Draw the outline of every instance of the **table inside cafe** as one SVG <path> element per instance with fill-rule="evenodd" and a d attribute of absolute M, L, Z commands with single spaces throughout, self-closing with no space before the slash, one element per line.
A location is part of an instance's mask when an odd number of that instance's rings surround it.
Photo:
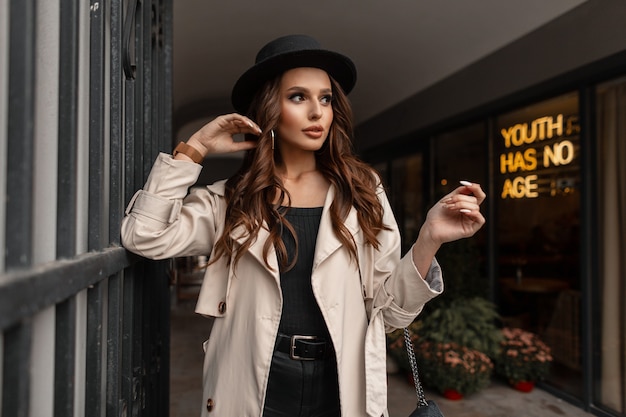
<path fill-rule="evenodd" d="M 530 321 L 531 331 L 541 334 L 549 321 L 553 310 L 556 298 L 561 291 L 567 290 L 570 286 L 568 282 L 556 278 L 540 277 L 502 277 L 499 281 L 505 300 L 512 301 L 519 305 L 526 308 L 530 315 Z"/>

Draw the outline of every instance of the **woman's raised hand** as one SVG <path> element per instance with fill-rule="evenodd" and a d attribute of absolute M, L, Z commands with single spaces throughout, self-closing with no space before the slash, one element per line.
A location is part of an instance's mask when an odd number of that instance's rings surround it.
<path fill-rule="evenodd" d="M 412 251 L 413 260 L 420 274 L 425 277 L 429 269 L 432 259 L 443 243 L 449 242 L 474 235 L 485 224 L 485 219 L 480 211 L 480 204 L 485 200 L 486 196 L 480 185 L 463 181 L 461 186 L 457 188 L 443 198 L 429 210 L 426 219 L 420 231 Z"/>
<path fill-rule="evenodd" d="M 205 125 L 192 135 L 187 144 L 195 148 L 204 156 L 209 154 L 228 153 L 251 149 L 257 146 L 257 141 L 235 141 L 233 137 L 236 134 L 244 134 L 249 133 L 259 136 L 262 132 L 260 127 L 250 119 L 237 113 L 233 113 L 219 116 Z"/>
<path fill-rule="evenodd" d="M 472 236 L 484 225 L 485 219 L 480 211 L 480 206 L 486 196 L 480 185 L 463 181 L 461 186 L 460 186 L 444 197 L 434 206 L 429 210 L 424 227 L 428 228 L 429 234 L 433 241 L 440 244 Z"/>

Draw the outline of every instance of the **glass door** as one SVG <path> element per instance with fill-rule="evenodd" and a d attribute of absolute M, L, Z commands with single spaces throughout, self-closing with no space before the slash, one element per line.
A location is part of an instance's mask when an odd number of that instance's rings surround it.
<path fill-rule="evenodd" d="M 497 276 L 495 282 L 498 293 L 501 312 L 506 325 L 530 331 L 539 335 L 551 348 L 554 361 L 547 382 L 564 392 L 582 399 L 580 260 L 580 157 L 578 113 L 578 93 L 570 93 L 499 116 L 496 120 L 496 131 L 494 137 L 494 192 L 497 221 L 495 235 L 497 251 L 496 263 Z"/>
<path fill-rule="evenodd" d="M 421 226 L 424 220 L 424 198 L 425 194 L 424 187 L 424 159 L 422 151 L 403 157 L 394 159 L 391 163 L 390 178 L 389 177 L 390 203 L 393 208 L 400 231 L 402 239 L 402 254 L 408 251 L 417 238 Z"/>

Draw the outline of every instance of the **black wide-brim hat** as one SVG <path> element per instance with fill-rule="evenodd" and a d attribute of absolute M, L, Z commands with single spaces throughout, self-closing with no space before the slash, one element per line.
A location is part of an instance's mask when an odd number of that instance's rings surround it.
<path fill-rule="evenodd" d="M 324 70 L 338 83 L 346 95 L 352 90 L 356 82 L 357 75 L 355 66 L 351 59 L 339 53 L 323 49 L 318 41 L 307 35 L 287 35 L 274 40 L 265 45 L 258 53 L 255 60 L 255 65 L 250 68 L 238 79 L 233 88 L 231 96 L 232 103 L 236 111 L 240 113 L 246 113 L 256 93 L 266 81 L 290 69 L 302 67 L 312 67 Z"/>

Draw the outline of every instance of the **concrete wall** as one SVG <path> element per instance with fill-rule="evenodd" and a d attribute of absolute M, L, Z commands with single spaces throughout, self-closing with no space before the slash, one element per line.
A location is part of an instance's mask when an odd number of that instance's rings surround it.
<path fill-rule="evenodd" d="M 515 96 L 515 102 L 519 103 L 525 95 L 531 98 L 548 93 L 547 89 L 571 88 L 599 71 L 626 71 L 626 0 L 589 0 L 577 8 L 483 59 L 357 126 L 356 130 L 357 148 L 362 153 L 366 153 L 387 142 L 439 124 L 450 124 L 455 119 L 461 119 L 471 113 L 477 114 L 500 110 Z"/>

